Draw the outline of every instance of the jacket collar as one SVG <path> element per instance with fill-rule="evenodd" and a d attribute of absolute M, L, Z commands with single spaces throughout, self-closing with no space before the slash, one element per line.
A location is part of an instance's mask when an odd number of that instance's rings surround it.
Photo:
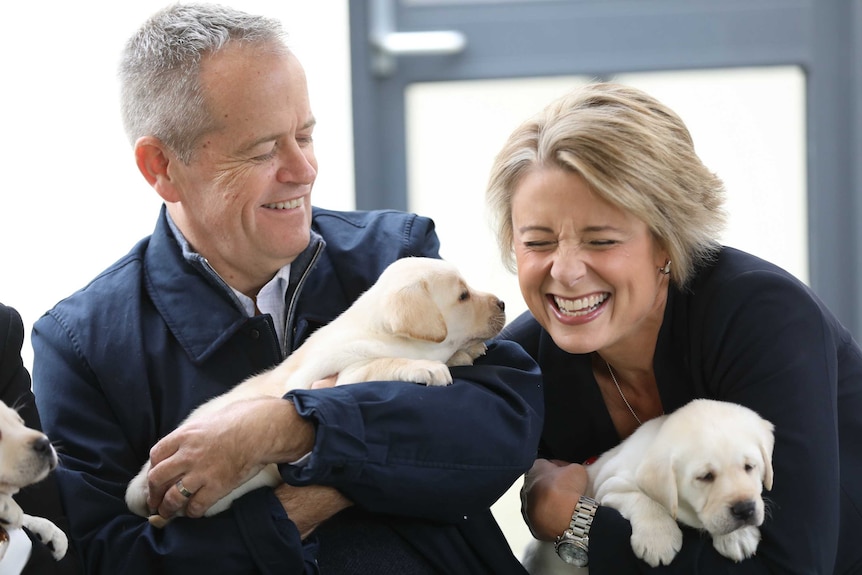
<path fill-rule="evenodd" d="M 264 322 L 264 315 L 253 318 L 247 317 L 229 287 L 212 270 L 201 256 L 192 252 L 183 255 L 183 250 L 170 228 L 165 205 L 161 212 L 147 249 L 144 262 L 144 282 L 151 299 L 168 328 L 195 364 L 201 364 L 250 321 Z M 308 248 L 291 265 L 289 294 L 296 291 L 298 278 L 304 274 L 324 245 L 321 237 L 313 232 Z"/>

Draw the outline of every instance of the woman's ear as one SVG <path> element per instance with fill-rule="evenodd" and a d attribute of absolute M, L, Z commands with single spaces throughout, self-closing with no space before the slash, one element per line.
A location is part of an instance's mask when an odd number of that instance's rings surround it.
<path fill-rule="evenodd" d="M 139 170 L 146 180 L 166 202 L 172 203 L 180 200 L 177 190 L 169 174 L 169 163 L 179 161 L 159 139 L 152 136 L 145 136 L 137 139 L 134 149 L 135 159 Z"/>

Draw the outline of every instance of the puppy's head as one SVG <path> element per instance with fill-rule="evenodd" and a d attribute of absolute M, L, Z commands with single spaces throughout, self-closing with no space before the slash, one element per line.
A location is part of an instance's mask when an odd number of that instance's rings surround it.
<path fill-rule="evenodd" d="M 384 271 L 377 283 L 386 293 L 384 308 L 381 312 L 384 324 L 390 333 L 414 339 L 438 343 L 447 342 L 458 348 L 475 341 L 483 341 L 497 335 L 505 324 L 504 303 L 494 295 L 477 291 L 469 286 L 453 264 L 445 261 L 431 258 L 412 257 L 397 260 Z"/>
<path fill-rule="evenodd" d="M 704 529 L 713 535 L 722 535 L 748 525 L 760 526 L 764 518 L 763 488 L 771 489 L 773 481 L 772 455 L 774 444 L 773 425 L 749 409 L 736 404 L 703 399 L 694 401 L 668 416 L 637 472 L 638 484 L 646 494 L 666 507 L 682 522 L 693 527 Z"/>
<path fill-rule="evenodd" d="M 26 427 L 20 415 L 0 401 L 0 493 L 13 494 L 21 488 L 41 480 L 57 466 L 57 455 L 47 436 L 36 430 Z"/>

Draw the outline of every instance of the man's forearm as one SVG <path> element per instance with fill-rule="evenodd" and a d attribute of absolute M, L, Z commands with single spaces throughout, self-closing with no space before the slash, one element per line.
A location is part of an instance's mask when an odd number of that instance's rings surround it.
<path fill-rule="evenodd" d="M 282 484 L 275 489 L 275 493 L 285 510 L 289 518 L 293 521 L 300 533 L 302 539 L 307 538 L 321 523 L 353 504 L 337 490 L 331 487 L 314 485 L 303 487 L 298 487 Z"/>

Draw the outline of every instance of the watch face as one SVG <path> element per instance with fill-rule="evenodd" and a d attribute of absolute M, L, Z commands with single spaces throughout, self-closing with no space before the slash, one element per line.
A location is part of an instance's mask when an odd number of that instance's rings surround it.
<path fill-rule="evenodd" d="M 580 567 L 585 567 L 588 563 L 588 557 L 586 551 L 579 545 L 571 541 L 560 541 L 557 547 L 557 553 L 564 562 Z"/>

